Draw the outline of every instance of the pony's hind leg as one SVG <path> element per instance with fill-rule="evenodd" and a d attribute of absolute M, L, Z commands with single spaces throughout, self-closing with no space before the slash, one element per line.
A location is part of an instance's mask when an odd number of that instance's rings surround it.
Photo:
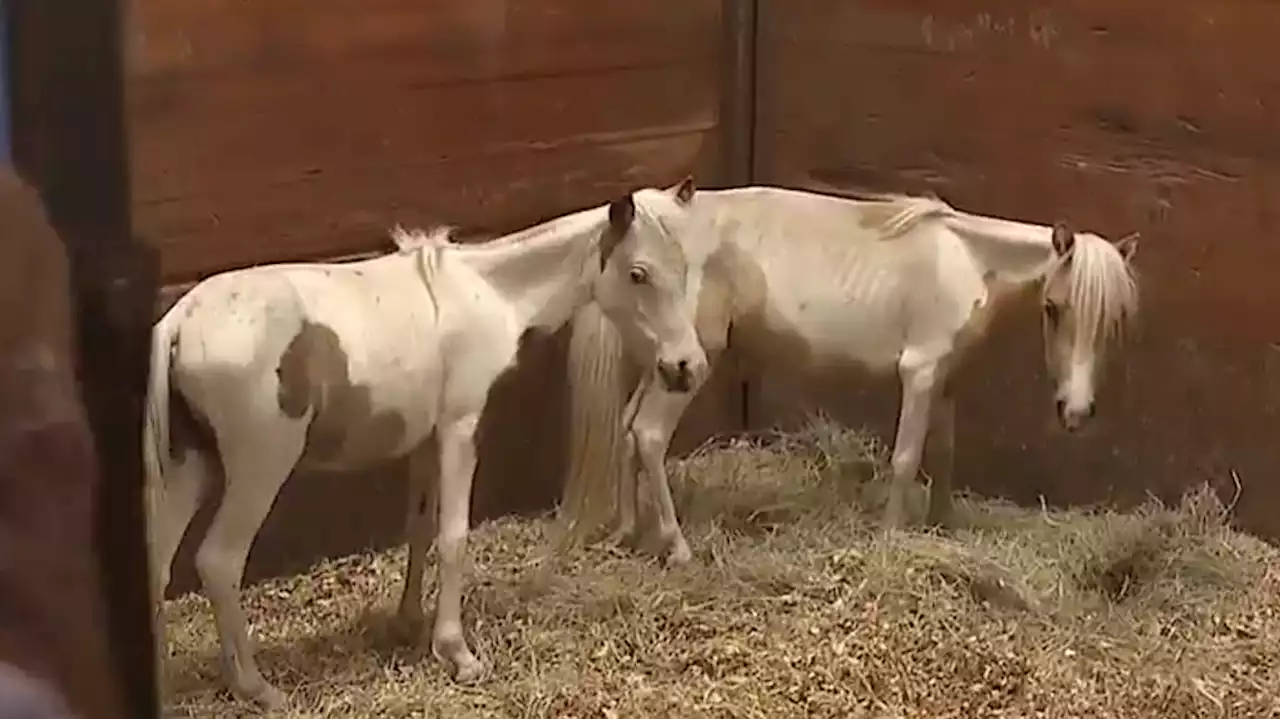
<path fill-rule="evenodd" d="M 485 667 L 472 652 L 464 637 L 461 620 L 461 601 L 469 522 L 470 498 L 476 463 L 475 435 L 480 416 L 478 411 L 440 426 L 437 431 L 440 461 L 439 492 L 439 517 L 437 545 L 439 556 L 439 583 L 432 649 L 436 657 L 453 665 L 457 682 L 466 683 L 476 681 L 484 675 Z"/>
<path fill-rule="evenodd" d="M 232 430 L 218 436 L 225 473 L 225 493 L 207 534 L 197 552 L 196 567 L 213 610 L 221 644 L 223 671 L 232 693 L 268 709 L 280 708 L 285 702 L 285 695 L 266 681 L 257 665 L 248 633 L 247 621 L 240 599 L 240 590 L 246 559 L 255 537 L 304 449 L 306 423 L 278 416 L 273 418 L 242 418 Z"/>
<path fill-rule="evenodd" d="M 150 511 L 150 539 L 152 570 L 155 575 L 153 594 L 155 617 L 156 660 L 160 663 L 167 657 L 164 620 L 164 596 L 169 584 L 173 560 L 181 541 L 213 480 L 216 469 L 215 461 L 202 451 L 193 449 L 185 452 L 180 459 L 171 465 L 163 478 L 156 481 L 155 502 Z M 163 668 L 163 664 L 157 663 L 157 672 Z"/>
<path fill-rule="evenodd" d="M 955 400 L 951 390 L 950 382 L 944 381 L 939 387 L 934 400 L 931 415 L 931 423 L 925 450 L 926 461 L 931 478 L 926 522 L 933 526 L 947 528 L 954 524 L 953 483 L 954 464 Z"/>
<path fill-rule="evenodd" d="M 394 628 L 401 640 L 415 644 L 421 636 L 424 620 L 422 593 L 426 555 L 430 545 L 433 519 L 438 513 L 438 494 L 435 490 L 434 475 L 427 463 L 435 460 L 438 453 L 433 451 L 432 443 L 426 441 L 410 454 L 406 513 L 407 553 L 405 579 Z"/>

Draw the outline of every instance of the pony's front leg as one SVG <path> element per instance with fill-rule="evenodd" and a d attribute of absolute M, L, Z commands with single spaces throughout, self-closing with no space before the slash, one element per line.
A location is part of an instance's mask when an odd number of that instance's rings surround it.
<path fill-rule="evenodd" d="M 882 529 L 887 531 L 905 527 L 906 492 L 917 476 L 928 431 L 930 414 L 930 402 L 936 383 L 938 364 L 936 360 L 905 355 L 898 365 L 902 388 L 901 407 L 891 461 L 891 478 L 886 507 L 882 520 Z"/>
<path fill-rule="evenodd" d="M 630 432 L 648 482 L 648 494 L 656 503 L 658 537 L 660 542 L 660 556 L 664 554 L 668 563 L 673 565 L 687 563 L 693 556 L 679 525 L 670 488 L 665 462 L 671 439 L 683 413 L 695 396 L 695 392 L 672 393 L 661 390 L 655 385 L 644 397 L 631 425 Z"/>
<path fill-rule="evenodd" d="M 938 387 L 931 413 L 931 424 L 926 445 L 926 459 L 931 479 L 926 523 L 939 527 L 948 527 L 952 525 L 954 509 L 952 493 L 953 489 L 955 420 L 955 400 L 949 381 L 944 380 Z"/>
<path fill-rule="evenodd" d="M 439 584 L 432 647 L 434 656 L 454 666 L 456 681 L 467 683 L 477 680 L 484 674 L 485 668 L 466 643 L 461 622 L 461 604 L 464 567 L 466 556 L 470 498 L 476 464 L 475 436 L 481 413 L 477 411 L 440 426 L 437 431 L 440 457 L 438 546 L 439 562 Z"/>
<path fill-rule="evenodd" d="M 407 553 L 405 579 L 394 627 L 401 640 L 415 644 L 421 636 L 424 620 L 422 601 L 422 589 L 426 556 L 431 540 L 432 519 L 438 511 L 438 497 L 435 491 L 434 475 L 428 463 L 436 459 L 431 442 L 424 442 L 409 456 L 406 513 Z"/>

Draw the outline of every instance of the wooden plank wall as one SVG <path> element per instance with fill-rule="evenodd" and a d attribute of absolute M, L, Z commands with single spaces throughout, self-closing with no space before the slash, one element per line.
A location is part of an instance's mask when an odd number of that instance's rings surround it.
<path fill-rule="evenodd" d="M 130 58 L 129 112 L 136 231 L 161 249 L 164 275 L 171 284 L 253 263 L 342 256 L 383 248 L 388 225 L 449 222 L 474 231 L 507 231 L 609 199 L 631 187 L 672 183 L 694 169 L 704 181 L 722 180 L 729 161 L 720 153 L 720 52 L 724 39 L 721 0 L 688 0 L 657 11 L 644 0 L 330 0 L 262 0 L 230 6 L 217 0 L 136 0 L 128 39 Z M 518 372 L 501 383 L 486 421 L 475 500 L 476 516 L 546 508 L 559 489 L 564 453 L 563 335 L 529 343 Z M 288 484 L 251 557 L 250 577 L 298 568 L 316 558 L 397 541 L 402 531 L 400 465 L 354 476 L 311 476 Z M 739 385 L 727 380 L 701 400 L 680 441 L 687 447 L 715 429 L 740 425 Z M 190 575 L 180 570 L 175 584 L 190 587 Z"/>
<path fill-rule="evenodd" d="M 957 479 L 979 490 L 1029 502 L 1042 493 L 1052 502 L 1138 501 L 1149 491 L 1168 498 L 1207 479 L 1229 496 L 1234 471 L 1244 485 L 1238 520 L 1249 529 L 1280 539 L 1280 456 L 1274 449 L 1280 433 L 1280 285 L 1271 277 L 1280 262 L 1276 199 L 1280 188 L 1280 83 L 1267 57 L 1280 30 L 1280 4 L 1078 0 L 1056 3 L 1004 0 L 793 0 L 761 3 L 755 179 L 759 182 L 814 188 L 872 187 L 887 190 L 932 190 L 965 209 L 1045 222 L 1061 217 L 1113 237 L 1136 231 L 1144 233 L 1138 261 L 1145 297 L 1139 336 L 1115 359 L 1099 398 L 1100 421 L 1088 437 L 1064 438 L 1050 429 L 1051 399 L 1032 313 L 1009 319 L 960 388 Z M 850 420 L 874 418 L 883 430 L 892 426 L 894 393 L 856 380 L 812 377 L 797 388 L 778 374 L 753 379 L 751 425 L 792 421 L 802 406 L 823 406 Z"/>

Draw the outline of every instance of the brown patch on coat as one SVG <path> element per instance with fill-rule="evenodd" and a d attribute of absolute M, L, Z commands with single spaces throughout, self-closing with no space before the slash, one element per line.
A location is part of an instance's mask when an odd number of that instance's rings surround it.
<path fill-rule="evenodd" d="M 308 432 L 306 445 L 300 464 L 309 461 L 326 465 L 359 466 L 391 458 L 402 445 L 407 431 L 405 419 L 398 413 L 377 408 L 373 401 L 371 388 L 351 381 L 348 358 L 336 333 L 324 324 L 305 322 L 281 356 L 277 372 L 279 380 L 278 401 L 281 411 L 292 418 L 302 418 L 309 412 L 314 413 Z"/>

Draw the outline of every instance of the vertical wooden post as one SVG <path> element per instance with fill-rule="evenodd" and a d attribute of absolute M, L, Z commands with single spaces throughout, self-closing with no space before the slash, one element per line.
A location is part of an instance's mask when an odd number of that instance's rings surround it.
<path fill-rule="evenodd" d="M 720 129 L 723 159 L 720 184 L 729 187 L 748 185 L 754 182 L 756 118 L 756 77 L 758 18 L 758 0 L 722 0 L 724 35 L 722 47 L 721 72 Z M 748 378 L 742 377 L 740 383 L 740 428 L 750 428 L 750 409 L 751 386 Z"/>
<path fill-rule="evenodd" d="M 127 143 L 123 96 L 122 12 L 120 0 L 8 0 L 9 28 L 15 47 L 10 56 L 14 96 L 14 150 L 20 169 L 38 185 L 51 221 L 66 245 L 74 291 L 75 332 L 78 345 L 77 377 L 102 466 L 102 490 L 97 500 L 95 534 L 107 606 L 109 643 L 125 705 L 124 717 L 147 719 L 158 716 L 141 454 L 141 430 L 158 265 L 154 250 L 132 240 Z"/>
<path fill-rule="evenodd" d="M 752 184 L 753 179 L 755 119 L 756 49 L 758 0 L 723 0 L 724 37 L 721 64 L 721 93 L 720 128 L 723 158 L 721 184 L 732 187 Z"/>
<path fill-rule="evenodd" d="M 7 16 L 7 4 L 13 0 L 0 0 L 0 164 L 8 164 L 10 159 L 10 116 L 8 72 L 8 44 L 9 40 Z"/>

